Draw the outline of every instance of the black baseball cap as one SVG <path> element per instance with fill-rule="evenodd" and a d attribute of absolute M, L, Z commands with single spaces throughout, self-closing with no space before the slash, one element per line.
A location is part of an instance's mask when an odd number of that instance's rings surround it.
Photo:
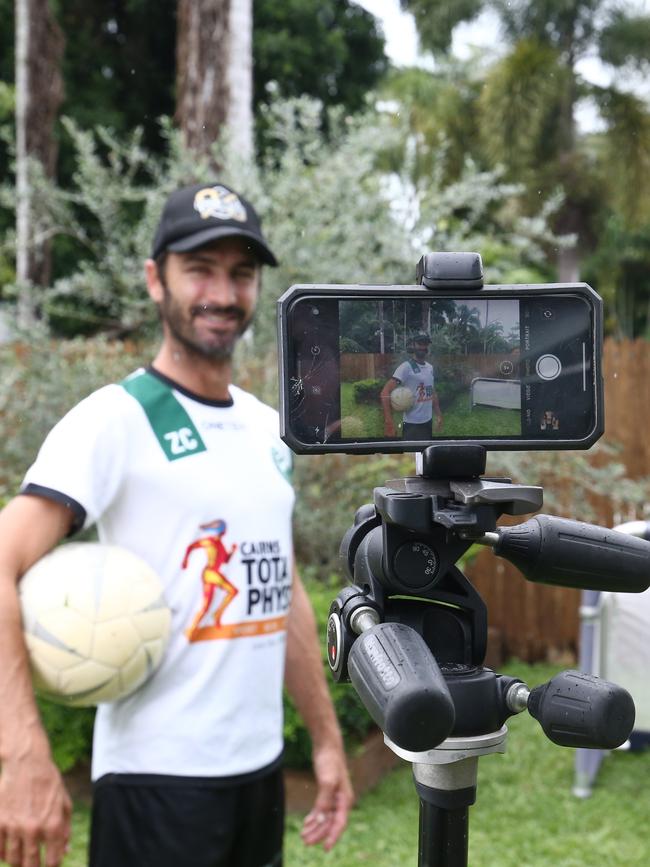
<path fill-rule="evenodd" d="M 247 241 L 262 263 L 277 267 L 278 262 L 262 234 L 260 220 L 252 205 L 235 191 L 220 183 L 210 184 L 198 184 L 177 190 L 170 195 L 164 207 L 154 239 L 152 251 L 152 259 L 166 250 L 172 252 L 188 252 L 220 238 L 239 237 Z"/>
<path fill-rule="evenodd" d="M 430 335 L 425 332 L 418 332 L 412 336 L 410 340 L 410 344 L 421 343 L 426 343 L 431 344 L 431 339 Z"/>

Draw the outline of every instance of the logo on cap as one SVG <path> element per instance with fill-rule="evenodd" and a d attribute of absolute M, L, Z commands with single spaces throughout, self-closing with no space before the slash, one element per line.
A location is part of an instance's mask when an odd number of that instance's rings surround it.
<path fill-rule="evenodd" d="M 247 217 L 246 209 L 237 195 L 221 185 L 200 189 L 196 194 L 194 200 L 194 209 L 198 212 L 202 219 L 215 218 L 225 220 L 233 220 L 246 223 Z"/>

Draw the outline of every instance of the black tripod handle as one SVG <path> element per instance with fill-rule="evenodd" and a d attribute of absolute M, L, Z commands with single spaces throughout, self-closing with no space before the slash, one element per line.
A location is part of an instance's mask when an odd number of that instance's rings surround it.
<path fill-rule="evenodd" d="M 383 622 L 365 631 L 354 643 L 350 651 L 348 662 L 349 676 L 364 705 L 377 724 L 396 745 L 407 751 L 420 752 L 433 749 L 449 736 L 455 721 L 454 705 L 447 686 L 434 657 L 421 636 L 410 626 L 393 622 Z"/>
<path fill-rule="evenodd" d="M 607 749 L 614 749 L 626 741 L 634 727 L 635 711 L 633 699 L 624 688 L 590 674 L 571 670 L 562 672 L 546 683 L 532 690 L 528 699 L 528 711 L 539 722 L 548 738 L 559 746 Z"/>
<path fill-rule="evenodd" d="M 585 589 L 627 592 L 642 592 L 650 586 L 650 542 L 611 529 L 547 515 L 538 515 L 520 525 L 498 528 L 498 540 L 494 545 L 495 553 L 510 561 L 531 581 Z"/>

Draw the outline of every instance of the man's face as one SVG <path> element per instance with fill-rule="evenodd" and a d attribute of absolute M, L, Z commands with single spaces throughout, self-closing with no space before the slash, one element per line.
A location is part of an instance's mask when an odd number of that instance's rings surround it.
<path fill-rule="evenodd" d="M 417 361 L 424 361 L 428 353 L 429 345 L 426 341 L 415 341 L 414 346 L 413 353 Z"/>
<path fill-rule="evenodd" d="M 219 241 L 194 251 L 168 254 L 163 278 L 159 278 L 161 293 L 150 292 L 158 304 L 164 329 L 187 350 L 202 357 L 217 360 L 226 360 L 231 357 L 237 341 L 251 322 L 256 306 L 259 289 L 260 266 L 255 256 L 241 239 L 233 238 Z"/>

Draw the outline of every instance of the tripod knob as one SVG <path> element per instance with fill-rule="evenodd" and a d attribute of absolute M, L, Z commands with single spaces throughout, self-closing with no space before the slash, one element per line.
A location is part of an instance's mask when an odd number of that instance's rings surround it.
<path fill-rule="evenodd" d="M 614 749 L 626 741 L 634 727 L 635 713 L 633 699 L 624 688 L 592 675 L 570 670 L 559 674 L 547 683 L 533 689 L 528 699 L 528 710 L 533 717 L 538 720 L 548 738 L 560 746 L 606 749 Z"/>
<path fill-rule="evenodd" d="M 609 590 L 621 592 L 643 592 L 650 586 L 650 545 L 647 541 L 613 530 L 549 515 L 538 515 L 522 524 L 497 529 L 494 552 L 513 563 L 530 581 L 595 590 Z"/>
<path fill-rule="evenodd" d="M 364 632 L 354 643 L 349 653 L 348 670 L 351 681 L 369 713 L 385 734 L 399 747 L 407 751 L 420 752 L 433 749 L 449 736 L 455 721 L 455 709 L 449 690 L 435 659 L 422 637 L 412 627 L 394 622 L 380 623 Z"/>

